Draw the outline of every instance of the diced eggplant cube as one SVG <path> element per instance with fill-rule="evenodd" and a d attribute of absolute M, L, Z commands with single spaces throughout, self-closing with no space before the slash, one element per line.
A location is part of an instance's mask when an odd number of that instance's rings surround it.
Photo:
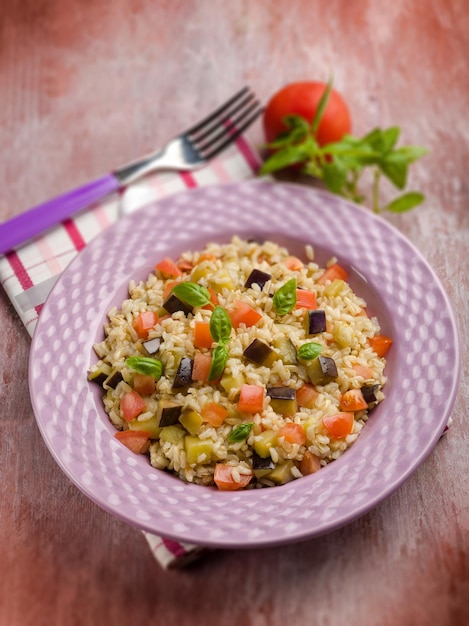
<path fill-rule="evenodd" d="M 173 389 L 177 389 L 185 387 L 191 383 L 192 379 L 192 373 L 194 361 L 188 357 L 183 357 L 180 362 L 178 367 L 174 381 L 172 385 Z"/>
<path fill-rule="evenodd" d="M 270 405 L 276 413 L 286 416 L 293 416 L 297 411 L 297 405 L 295 389 L 285 386 L 279 386 L 277 387 L 269 387 L 266 389 L 266 393 L 270 398 Z"/>
<path fill-rule="evenodd" d="M 372 384 L 370 385 L 366 385 L 361 387 L 361 391 L 365 401 L 369 405 L 374 403 L 378 401 L 376 393 L 379 388 L 379 384 Z"/>
<path fill-rule="evenodd" d="M 253 451 L 252 460 L 252 466 L 253 470 L 272 470 L 275 468 L 275 464 L 270 456 L 263 458 Z"/>
<path fill-rule="evenodd" d="M 141 344 L 147 354 L 151 356 L 155 354 L 159 351 L 161 345 L 162 339 L 159 337 L 155 337 L 155 338 L 145 341 Z"/>
<path fill-rule="evenodd" d="M 318 334 L 326 331 L 326 315 L 324 310 L 309 310 L 307 315 L 305 319 L 306 327 L 306 334 L 310 336 Z"/>
<path fill-rule="evenodd" d="M 123 380 L 123 377 L 121 372 L 117 370 L 116 370 L 104 381 L 103 386 L 115 389 L 119 383 Z"/>
<path fill-rule="evenodd" d="M 95 374 L 95 373 L 91 374 L 88 376 L 88 380 L 96 383 L 100 385 L 101 386 L 103 386 L 103 384 L 106 380 L 108 375 L 102 372 L 98 372 Z"/>
<path fill-rule="evenodd" d="M 324 385 L 334 380 L 338 375 L 337 367 L 335 361 L 330 357 L 324 356 L 320 356 L 310 361 L 307 361 L 305 366 L 307 371 L 308 376 L 311 382 L 316 385 Z"/>
<path fill-rule="evenodd" d="M 245 288 L 250 288 L 254 284 L 256 284 L 260 287 L 261 291 L 267 281 L 272 278 L 271 274 L 262 271 L 258 269 L 253 269 L 250 274 L 245 283 Z"/>
<path fill-rule="evenodd" d="M 266 394 L 272 399 L 291 400 L 295 398 L 295 389 L 291 387 L 285 386 L 276 386 L 266 388 Z"/>
<path fill-rule="evenodd" d="M 192 306 L 191 307 L 180 300 L 176 295 L 172 293 L 164 302 L 163 307 L 168 313 L 172 314 L 176 312 L 181 311 L 186 315 L 193 312 Z"/>
<path fill-rule="evenodd" d="M 93 369 L 88 372 L 88 380 L 96 383 L 102 386 L 111 373 L 112 371 L 111 366 L 105 363 L 101 363 L 100 366 Z"/>
<path fill-rule="evenodd" d="M 294 462 L 292 460 L 288 460 L 285 462 L 281 462 L 276 466 L 274 470 L 266 474 L 265 478 L 279 485 L 284 484 L 293 480 L 294 476 L 292 470 L 294 466 Z"/>
<path fill-rule="evenodd" d="M 277 355 L 273 349 L 262 341 L 256 338 L 252 342 L 244 351 L 243 353 L 246 358 L 257 365 L 261 365 L 269 367 L 273 362 L 277 356 Z"/>
<path fill-rule="evenodd" d="M 166 399 L 161 399 L 158 404 L 157 416 L 159 423 L 159 427 L 164 427 L 177 424 L 183 407 L 170 400 Z"/>

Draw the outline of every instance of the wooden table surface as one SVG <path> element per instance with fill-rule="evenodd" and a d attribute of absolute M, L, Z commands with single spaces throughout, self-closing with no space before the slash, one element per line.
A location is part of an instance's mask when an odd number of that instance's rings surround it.
<path fill-rule="evenodd" d="M 390 220 L 417 246 L 446 286 L 458 320 L 464 372 L 468 372 L 469 204 L 469 15 L 465 0 L 396 0 L 392 2 L 292 0 L 217 1 L 85 0 L 3 0 L 0 13 L 0 217 L 1 221 L 153 149 L 246 83 L 250 84 L 264 102 L 281 86 L 296 79 L 325 80 L 333 72 L 335 85 L 350 105 L 356 135 L 376 126 L 400 125 L 404 142 L 425 145 L 432 152 L 411 169 L 411 185 L 427 194 L 424 206 Z M 469 624 L 469 416 L 467 378 L 464 373 L 453 412 L 453 428 L 416 472 L 392 496 L 362 518 L 329 535 L 295 545 L 260 550 L 216 551 L 184 571 L 163 571 L 152 557 L 142 534 L 91 503 L 62 473 L 43 443 L 31 409 L 27 377 L 29 338 L 3 290 L 0 295 L 1 407 L 0 464 L 0 624 L 9 626 L 129 624 L 275 626 L 289 624 L 385 626 L 454 626 Z M 264 141 L 260 122 L 247 135 L 256 146 Z"/>

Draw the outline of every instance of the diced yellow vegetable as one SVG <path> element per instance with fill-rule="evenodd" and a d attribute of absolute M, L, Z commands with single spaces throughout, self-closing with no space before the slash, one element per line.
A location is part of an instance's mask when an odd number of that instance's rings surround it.
<path fill-rule="evenodd" d="M 326 285 L 324 289 L 324 295 L 327 297 L 336 297 L 340 295 L 343 291 L 346 285 L 345 281 L 340 279 L 336 279 Z"/>
<path fill-rule="evenodd" d="M 209 282 L 210 286 L 215 292 L 219 293 L 225 288 L 229 290 L 234 290 L 235 286 L 234 282 L 230 274 L 226 268 L 223 268 L 216 271 L 210 278 Z"/>
<path fill-rule="evenodd" d="M 182 425 L 191 435 L 195 435 L 198 433 L 203 422 L 201 415 L 197 412 L 189 409 L 184 411 L 179 418 L 179 421 Z"/>
<path fill-rule="evenodd" d="M 209 439 L 202 440 L 195 436 L 188 435 L 184 439 L 184 448 L 185 450 L 187 463 L 190 465 L 198 463 L 209 463 L 211 460 L 211 456 L 213 449 L 213 441 Z"/>
<path fill-rule="evenodd" d="M 259 456 L 263 458 L 267 458 L 270 454 L 270 448 L 276 445 L 278 436 L 277 432 L 273 430 L 265 430 L 254 438 L 254 447 L 255 451 Z"/>
<path fill-rule="evenodd" d="M 289 460 L 284 463 L 279 463 L 274 470 L 265 475 L 266 479 L 270 480 L 278 485 L 284 484 L 294 479 L 294 477 L 291 471 L 294 465 L 293 461 Z"/>
<path fill-rule="evenodd" d="M 184 433 L 183 429 L 176 425 L 172 425 L 161 428 L 160 435 L 160 442 L 169 442 L 173 444 L 178 444 L 184 437 Z"/>
<path fill-rule="evenodd" d="M 334 360 L 330 357 L 322 357 L 321 356 L 306 362 L 304 364 L 310 382 L 314 385 L 326 385 L 337 377 L 337 368 Z"/>
<path fill-rule="evenodd" d="M 333 327 L 332 333 L 334 340 L 339 346 L 344 347 L 351 347 L 354 342 L 354 334 L 352 328 L 347 324 L 343 322 L 336 322 Z"/>
<path fill-rule="evenodd" d="M 224 374 L 220 380 L 220 384 L 226 393 L 229 394 L 233 391 L 239 391 L 244 383 L 244 377 L 240 374 L 236 376 L 229 374 Z"/>
<path fill-rule="evenodd" d="M 99 380 L 100 383 L 104 381 L 110 375 L 112 370 L 110 365 L 103 362 L 95 368 L 88 371 L 88 380 L 90 381 Z"/>
<path fill-rule="evenodd" d="M 297 411 L 297 402 L 295 398 L 291 399 L 272 398 L 270 401 L 270 405 L 275 412 L 281 415 L 286 416 L 294 416 Z"/>
<path fill-rule="evenodd" d="M 159 420 L 156 415 L 147 420 L 141 420 L 135 419 L 129 422 L 129 429 L 139 431 L 145 431 L 149 432 L 152 439 L 156 439 L 159 437 L 161 429 L 159 426 Z"/>
<path fill-rule="evenodd" d="M 212 262 L 208 261 L 203 261 L 197 265 L 192 271 L 191 276 L 191 282 L 197 283 L 203 278 L 207 276 L 212 273 Z"/>
<path fill-rule="evenodd" d="M 282 360 L 285 365 L 295 365 L 297 362 L 297 352 L 295 347 L 289 337 L 283 335 L 278 337 L 273 340 L 273 346 L 277 351 L 281 360 Z"/>
<path fill-rule="evenodd" d="M 255 469 L 254 472 L 255 477 L 259 479 L 267 476 L 272 470 L 270 469 Z"/>

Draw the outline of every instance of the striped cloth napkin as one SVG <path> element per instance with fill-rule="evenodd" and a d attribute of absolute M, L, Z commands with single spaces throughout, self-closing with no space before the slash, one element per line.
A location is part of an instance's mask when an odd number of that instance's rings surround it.
<path fill-rule="evenodd" d="M 121 215 L 127 214 L 152 201 L 182 190 L 213 184 L 229 183 L 251 178 L 256 175 L 262 160 L 245 137 L 241 135 L 229 149 L 201 169 L 194 172 L 157 173 L 142 180 L 90 207 L 72 219 L 68 219 L 38 238 L 0 258 L 0 281 L 28 332 L 32 336 L 45 301 L 56 280 L 82 248 L 96 236 L 109 226 L 117 221 Z M 144 535 L 154 556 L 163 568 L 173 568 L 182 566 L 197 557 L 205 549 L 189 544 L 176 542 L 145 532 Z"/>

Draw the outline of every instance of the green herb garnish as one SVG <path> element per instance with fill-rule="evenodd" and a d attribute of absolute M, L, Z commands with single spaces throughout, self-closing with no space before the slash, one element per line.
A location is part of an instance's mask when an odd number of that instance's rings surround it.
<path fill-rule="evenodd" d="M 206 288 L 196 283 L 190 282 L 182 282 L 173 287 L 172 291 L 181 301 L 190 306 L 195 307 L 201 307 L 210 303 L 210 293 Z"/>
<path fill-rule="evenodd" d="M 303 117 L 296 115 L 287 116 L 283 121 L 289 129 L 267 146 L 273 151 L 259 170 L 261 175 L 278 171 L 295 164 L 302 165 L 302 173 L 322 180 L 329 191 L 358 203 L 365 203 L 366 197 L 358 190 L 359 182 L 364 171 L 371 168 L 373 176 L 371 195 L 371 205 L 375 213 L 386 211 L 401 213 L 416 207 L 424 201 L 424 195 L 415 191 L 405 192 L 385 205 L 381 206 L 379 190 L 381 180 L 384 176 L 399 190 L 404 190 L 407 183 L 409 165 L 429 152 L 425 148 L 411 145 L 396 147 L 400 134 L 400 128 L 394 126 L 386 129 L 376 128 L 360 138 L 346 135 L 339 141 L 320 146 L 317 140 L 317 131 L 332 89 L 332 80 L 330 80 L 319 103 L 313 120 L 310 125 Z"/>
<path fill-rule="evenodd" d="M 254 424 L 252 423 L 244 423 L 237 426 L 232 430 L 228 438 L 229 441 L 237 443 L 242 441 L 246 439 L 249 435 L 252 429 Z"/>
<path fill-rule="evenodd" d="M 155 380 L 159 380 L 163 372 L 163 365 L 161 361 L 150 357 L 140 356 L 133 356 L 128 358 L 125 362 L 128 367 L 132 369 L 141 374 L 148 375 L 152 376 Z"/>
<path fill-rule="evenodd" d="M 321 344 L 314 342 L 309 342 L 300 346 L 298 350 L 298 355 L 300 359 L 305 360 L 310 360 L 314 359 L 321 354 L 323 350 L 323 346 Z"/>
<path fill-rule="evenodd" d="M 273 297 L 273 306 L 277 313 L 282 316 L 292 311 L 296 303 L 296 279 L 292 278 L 279 288 L 275 293 Z"/>
<path fill-rule="evenodd" d="M 224 308 L 220 306 L 216 306 L 213 311 L 210 320 L 210 333 L 214 341 L 220 344 L 226 344 L 230 338 L 232 327 L 230 317 Z"/>
<path fill-rule="evenodd" d="M 219 345 L 214 348 L 212 355 L 212 360 L 209 372 L 208 380 L 210 381 L 215 380 L 221 376 L 226 365 L 227 361 L 229 357 L 229 352 L 225 345 Z"/>

